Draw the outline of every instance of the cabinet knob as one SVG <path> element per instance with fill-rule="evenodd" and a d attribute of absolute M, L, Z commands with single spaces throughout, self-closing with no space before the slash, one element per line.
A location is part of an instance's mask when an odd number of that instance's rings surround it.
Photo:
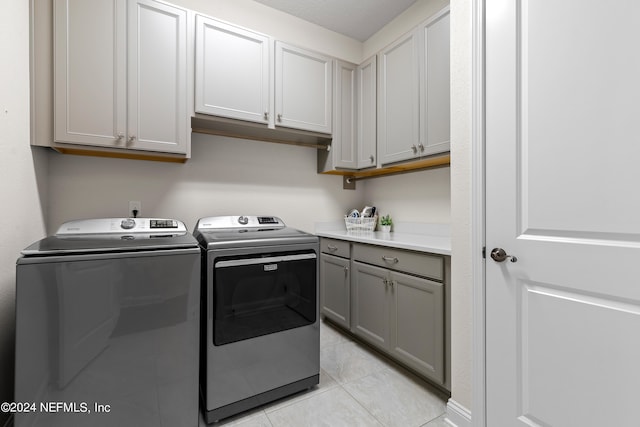
<path fill-rule="evenodd" d="M 125 135 L 122 133 L 118 133 L 117 136 L 117 142 L 122 142 L 123 140 Z"/>
<path fill-rule="evenodd" d="M 416 154 L 418 150 L 417 146 L 414 143 L 411 147 L 412 150 L 414 154 Z"/>
<path fill-rule="evenodd" d="M 264 120 L 267 121 L 268 121 L 269 117 L 269 113 L 265 111 L 264 114 Z"/>
<path fill-rule="evenodd" d="M 128 139 L 128 143 L 130 144 L 134 142 L 135 142 L 136 138 L 136 136 L 134 135 L 130 135 Z"/>
<path fill-rule="evenodd" d="M 420 152 L 424 152 L 425 148 L 423 144 L 421 142 L 418 146 L 418 147 L 420 151 Z"/>
<path fill-rule="evenodd" d="M 277 116 L 277 120 L 278 122 L 282 122 L 282 114 L 278 114 Z"/>
<path fill-rule="evenodd" d="M 372 155 L 371 154 L 369 158 L 371 163 L 374 163 L 375 159 L 376 158 Z"/>

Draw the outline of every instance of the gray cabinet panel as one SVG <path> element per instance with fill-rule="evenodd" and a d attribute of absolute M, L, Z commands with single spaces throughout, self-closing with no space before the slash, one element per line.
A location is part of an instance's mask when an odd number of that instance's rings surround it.
<path fill-rule="evenodd" d="M 393 294 L 391 312 L 391 351 L 394 356 L 411 367 L 428 376 L 440 384 L 444 383 L 444 288 L 443 284 L 404 274 L 392 272 L 390 276 L 392 282 Z"/>
<path fill-rule="evenodd" d="M 353 313 L 351 331 L 366 340 L 382 348 L 387 348 L 389 341 L 389 299 L 388 271 L 385 269 L 364 264 L 355 261 L 352 263 L 353 269 L 353 286 L 352 290 L 353 302 Z"/>
<path fill-rule="evenodd" d="M 322 253 L 320 257 L 321 299 L 321 313 L 343 327 L 348 329 L 350 326 L 350 269 L 349 271 L 350 260 Z"/>

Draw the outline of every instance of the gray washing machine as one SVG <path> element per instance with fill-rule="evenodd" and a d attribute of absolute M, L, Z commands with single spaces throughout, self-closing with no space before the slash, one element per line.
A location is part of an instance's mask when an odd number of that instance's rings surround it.
<path fill-rule="evenodd" d="M 109 218 L 74 221 L 63 224 L 56 234 L 27 247 L 17 261 L 15 399 L 15 426 L 94 426 L 181 426 L 196 427 L 199 419 L 198 402 L 200 280 L 200 250 L 196 241 L 182 222 L 173 219 L 129 218 Z"/>

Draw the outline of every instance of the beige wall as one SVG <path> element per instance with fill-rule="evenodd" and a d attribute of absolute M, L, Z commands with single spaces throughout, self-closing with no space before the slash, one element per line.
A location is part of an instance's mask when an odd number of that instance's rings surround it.
<path fill-rule="evenodd" d="M 473 362 L 472 333 L 473 293 L 472 283 L 471 240 L 471 155 L 472 151 L 471 138 L 472 125 L 471 118 L 471 85 L 472 59 L 471 18 L 472 0 L 456 0 L 451 2 L 451 186 L 452 264 L 452 399 L 469 410 L 472 410 L 472 366 Z"/>
<path fill-rule="evenodd" d="M 15 313 L 15 264 L 21 249 L 45 235 L 45 218 L 47 167 L 47 156 L 43 149 L 31 149 L 29 145 L 29 37 L 28 2 L 23 0 L 4 0 L 0 17 L 0 55 L 3 59 L 3 65 L 0 69 L 0 174 L 0 198 L 2 202 L 2 211 L 0 225 L 0 317 L 0 402 L 13 401 Z M 4 424 L 6 414 L 0 412 L 0 425 Z"/>

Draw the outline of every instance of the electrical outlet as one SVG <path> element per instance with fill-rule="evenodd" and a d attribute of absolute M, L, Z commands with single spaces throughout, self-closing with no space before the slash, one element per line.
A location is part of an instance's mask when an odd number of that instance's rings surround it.
<path fill-rule="evenodd" d="M 130 217 L 134 217 L 134 210 L 136 210 L 136 216 L 140 216 L 141 212 L 141 202 L 139 201 L 129 201 L 129 209 L 128 214 Z"/>

